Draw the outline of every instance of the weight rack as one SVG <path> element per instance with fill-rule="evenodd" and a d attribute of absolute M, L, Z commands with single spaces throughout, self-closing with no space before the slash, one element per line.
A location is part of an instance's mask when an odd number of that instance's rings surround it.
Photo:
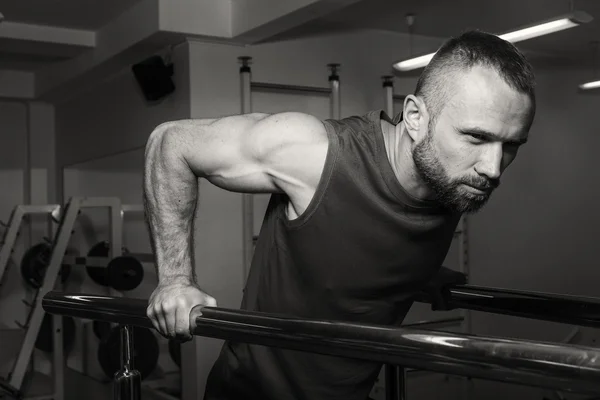
<path fill-rule="evenodd" d="M 140 206 L 122 206 L 120 199 L 109 197 L 71 197 L 61 213 L 59 205 L 46 205 L 42 206 L 20 205 L 13 210 L 4 237 L 3 246 L 0 252 L 0 282 L 8 269 L 10 256 L 13 250 L 24 216 L 28 214 L 50 214 L 54 219 L 59 221 L 57 232 L 51 244 L 50 261 L 46 270 L 42 286 L 37 290 L 32 303 L 25 303 L 31 308 L 24 327 L 26 333 L 16 360 L 6 380 L 0 378 L 0 388 L 18 398 L 22 397 L 22 387 L 35 343 L 45 313 L 40 300 L 47 293 L 55 288 L 63 260 L 78 216 L 83 208 L 109 207 L 110 250 L 109 257 L 114 258 L 122 255 L 122 218 L 125 211 L 138 211 Z M 62 349 L 62 330 L 54 328 L 53 332 L 54 347 L 53 362 L 55 381 L 54 393 L 45 397 L 57 400 L 62 400 L 64 396 L 64 359 Z M 53 323 L 54 327 L 62 325 L 62 317 L 53 317 Z M 114 295 L 119 293 L 109 293 Z"/>

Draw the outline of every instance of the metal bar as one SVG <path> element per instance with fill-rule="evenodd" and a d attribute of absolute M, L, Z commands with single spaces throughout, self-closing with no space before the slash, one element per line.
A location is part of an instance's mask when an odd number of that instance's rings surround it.
<path fill-rule="evenodd" d="M 466 285 L 449 287 L 449 297 L 447 302 L 449 309 L 464 309 L 508 315 L 596 328 L 600 327 L 600 299 L 595 298 L 571 296 L 537 292 L 531 292 Z M 419 293 L 414 300 L 430 304 L 430 298 L 424 293 Z"/>
<path fill-rule="evenodd" d="M 341 106 L 340 85 L 340 81 L 338 72 L 340 64 L 329 64 L 330 72 L 329 80 L 330 84 L 330 118 L 335 119 L 341 119 Z"/>
<path fill-rule="evenodd" d="M 56 400 L 64 400 L 65 395 L 64 388 L 65 379 L 64 378 L 65 361 L 63 347 L 63 332 L 64 322 L 62 316 L 52 315 L 53 338 L 52 371 L 54 380 L 53 397 Z"/>
<path fill-rule="evenodd" d="M 62 265 L 79 266 L 83 266 L 106 267 L 111 260 L 111 257 L 99 257 L 81 256 L 77 256 L 65 255 L 62 260 Z M 121 255 L 132 257 L 136 259 L 142 263 L 155 263 L 155 258 L 153 254 L 149 253 L 124 253 Z"/>
<path fill-rule="evenodd" d="M 132 326 L 126 325 L 120 327 L 121 335 L 121 369 L 114 375 L 113 390 L 113 400 L 141 400 L 141 374 L 135 368 L 133 363 L 134 357 L 134 342 Z"/>
<path fill-rule="evenodd" d="M 330 95 L 332 91 L 331 88 L 316 87 L 308 86 L 281 84 L 268 83 L 260 82 L 251 82 L 251 91 L 274 92 L 280 92 L 315 95 Z"/>
<path fill-rule="evenodd" d="M 385 364 L 385 382 L 386 400 L 406 400 L 406 372 L 404 368 L 395 365 Z"/>
<path fill-rule="evenodd" d="M 122 207 L 122 212 L 126 213 L 133 212 L 144 212 L 144 208 L 142 204 L 123 204 Z"/>
<path fill-rule="evenodd" d="M 383 76 L 382 79 L 383 79 L 384 99 L 385 108 L 387 115 L 393 118 L 394 114 L 393 91 L 393 76 Z"/>
<path fill-rule="evenodd" d="M 406 324 L 402 324 L 401 327 L 406 328 L 424 327 L 435 328 L 439 328 L 457 325 L 464 321 L 464 317 L 456 317 L 452 318 L 448 318 L 440 319 L 425 321 L 421 321 L 414 323 Z"/>
<path fill-rule="evenodd" d="M 404 95 L 394 94 L 393 96 L 393 100 L 396 101 L 404 101 L 404 100 L 406 97 L 406 95 Z"/>
<path fill-rule="evenodd" d="M 154 329 L 151 321 L 147 318 L 146 311 L 148 303 L 146 299 L 137 299 L 100 295 L 78 294 L 69 294 L 62 292 L 54 291 L 46 294 L 42 300 L 42 305 L 45 311 L 52 314 L 68 315 L 73 317 L 115 323 L 123 325 L 131 325 L 144 327 Z"/>
<path fill-rule="evenodd" d="M 203 336 L 284 348 L 308 352 L 368 360 L 443 373 L 567 391 L 594 394 L 600 393 L 600 351 L 590 347 L 576 346 L 526 340 L 518 340 L 414 329 L 398 328 L 330 321 L 315 321 L 287 316 L 245 311 L 206 307 L 195 307 L 190 317 L 195 323 L 194 334 Z M 45 310 L 51 313 L 147 327 L 152 326 L 146 315 L 147 301 L 53 292 L 46 294 L 42 302 Z"/>
<path fill-rule="evenodd" d="M 109 257 L 113 259 L 122 255 L 123 251 L 123 247 L 122 243 L 123 239 L 123 216 L 121 200 L 118 198 L 110 198 L 105 200 L 109 209 L 109 222 L 110 236 Z M 107 287 L 109 294 L 114 296 L 118 296 L 119 292 L 110 286 Z"/>
<path fill-rule="evenodd" d="M 19 209 L 25 214 L 53 214 L 60 210 L 60 205 L 56 204 L 50 204 L 46 205 L 18 205 Z"/>
<path fill-rule="evenodd" d="M 247 193 L 242 195 L 242 246 L 243 254 L 242 271 L 243 275 L 242 282 L 245 283 L 249 273 L 254 252 L 254 243 L 253 239 L 254 233 L 254 195 Z M 240 68 L 240 86 L 241 108 L 241 114 L 252 113 L 252 90 L 254 87 L 251 78 L 250 57 L 240 57 L 239 59 L 242 64 Z"/>
<path fill-rule="evenodd" d="M 17 206 L 12 211 L 8 224 L 8 228 L 5 232 L 2 240 L 3 244 L 0 249 L 0 284 L 3 282 L 4 274 L 7 269 L 14 246 L 18 236 L 21 223 L 24 216 L 23 210 Z"/>
<path fill-rule="evenodd" d="M 55 287 L 56 281 L 61 265 L 61 260 L 66 251 L 67 246 L 70 240 L 72 230 L 80 208 L 80 198 L 72 198 L 67 205 L 64 211 L 64 217 L 61 221 L 55 241 L 53 245 L 50 262 L 47 268 L 42 286 L 39 290 L 39 294 L 36 298 L 28 323 L 27 331 L 17 358 L 14 365 L 9 382 L 11 386 L 20 389 L 30 360 L 34 344 L 39 332 L 44 313 L 40 299 L 45 294 Z"/>

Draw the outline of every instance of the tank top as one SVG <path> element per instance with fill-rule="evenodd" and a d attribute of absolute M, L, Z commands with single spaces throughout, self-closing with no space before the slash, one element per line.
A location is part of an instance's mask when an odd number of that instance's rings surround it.
<path fill-rule="evenodd" d="M 329 142 L 324 168 L 315 193 L 305 212 L 295 219 L 287 219 L 286 209 L 289 200 L 285 194 L 272 194 L 263 222 L 243 296 L 242 309 L 314 319 L 383 325 L 400 325 L 411 305 L 411 296 L 436 273 L 446 257 L 460 215 L 450 213 L 434 202 L 416 199 L 407 193 L 398 181 L 387 156 L 381 124 L 382 118 L 395 125 L 401 121 L 401 114 L 392 121 L 382 109 L 338 120 L 323 120 Z M 381 368 L 380 363 L 235 342 L 227 341 L 209 375 L 204 400 L 366 400 Z"/>

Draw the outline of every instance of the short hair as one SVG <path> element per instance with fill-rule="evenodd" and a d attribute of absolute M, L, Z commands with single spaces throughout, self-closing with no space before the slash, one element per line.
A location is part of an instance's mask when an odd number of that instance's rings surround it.
<path fill-rule="evenodd" d="M 535 90 L 535 79 L 532 66 L 521 52 L 511 43 L 502 39 L 495 35 L 472 29 L 446 41 L 437 51 L 418 79 L 415 95 L 422 98 L 426 105 L 430 116 L 430 127 L 433 128 L 438 117 L 451 96 L 452 87 L 451 83 L 456 72 L 467 71 L 475 66 L 484 66 L 495 69 L 508 85 L 521 93 L 528 95 L 532 104 L 530 119 L 528 129 L 532 125 L 536 107 Z"/>

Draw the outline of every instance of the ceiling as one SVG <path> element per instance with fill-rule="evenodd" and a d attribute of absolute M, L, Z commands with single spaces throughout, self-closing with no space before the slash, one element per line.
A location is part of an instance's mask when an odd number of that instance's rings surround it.
<path fill-rule="evenodd" d="M 476 29 L 498 34 L 549 19 L 570 12 L 572 4 L 575 9 L 585 11 L 596 19 L 592 22 L 575 28 L 519 43 L 518 47 L 542 57 L 556 58 L 574 64 L 583 62 L 587 63 L 592 57 L 590 42 L 600 40 L 600 0 L 577 0 L 573 3 L 563 0 L 363 0 L 322 18 L 317 19 L 279 35 L 278 39 L 315 35 L 330 31 L 352 31 L 362 29 L 371 29 L 405 33 L 409 32 L 405 15 L 412 14 L 416 17 L 412 28 L 412 34 L 440 38 L 447 38 L 469 29 Z"/>
<path fill-rule="evenodd" d="M 576 28 L 520 43 L 518 47 L 528 52 L 568 65 L 590 64 L 592 57 L 589 42 L 600 39 L 600 0 L 576 0 L 572 3 L 566 0 L 317 0 L 288 0 L 289 4 L 299 4 L 329 3 L 327 11 L 318 13 L 288 26 L 279 22 L 279 30 L 269 36 L 261 38 L 261 42 L 316 35 L 333 32 L 365 30 L 379 30 L 408 33 L 405 15 L 411 13 L 415 15 L 414 34 L 444 39 L 467 29 L 475 28 L 494 33 L 501 33 L 569 12 L 573 4 L 575 9 L 586 11 L 597 19 L 590 23 Z M 90 39 L 122 14 L 148 0 L 0 0 L 0 11 L 5 17 L 4 22 L 0 23 L 0 70 L 25 71 L 33 72 L 54 67 L 58 63 L 79 57 L 83 57 L 96 50 Z M 244 7 L 264 7 L 253 11 L 257 14 L 269 15 L 281 0 L 214 0 L 210 3 L 203 0 L 168 0 L 154 0 L 158 4 L 197 7 L 202 3 L 219 7 L 226 3 Z M 81 38 L 81 44 L 66 41 L 38 40 L 45 35 L 39 33 L 37 38 L 14 37 L 1 33 L 12 23 L 34 31 L 48 26 L 58 37 L 70 35 Z M 204 20 L 191 23 L 199 25 L 206 24 Z"/>
<path fill-rule="evenodd" d="M 0 0 L 0 10 L 7 21 L 21 22 L 70 28 L 92 30 L 98 29 L 129 8 L 141 0 L 17 0 Z"/>

